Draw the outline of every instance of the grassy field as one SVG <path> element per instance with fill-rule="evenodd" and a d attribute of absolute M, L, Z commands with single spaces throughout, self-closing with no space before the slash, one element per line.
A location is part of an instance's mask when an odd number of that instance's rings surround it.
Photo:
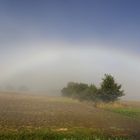
<path fill-rule="evenodd" d="M 140 118 L 140 108 L 138 102 L 134 103 L 136 102 L 132 102 L 128 101 L 130 102 L 126 101 L 128 102 L 124 101 L 126 102 L 120 102 L 110 103 L 106 103 L 108 104 L 102 103 L 98 104 L 98 105 L 97 107 L 101 109 L 107 110 L 115 113 L 119 113 L 119 114 L 127 116 L 132 118 L 135 119 L 139 120 Z"/>
<path fill-rule="evenodd" d="M 43 95 L 35 95 L 27 94 L 11 93 L 1 92 L 0 95 L 0 140 L 61 140 L 140 140 L 140 102 L 123 102 L 112 104 L 99 104 L 96 109 L 92 103 L 82 102 L 78 102 L 78 101 L 61 97 L 50 97 Z"/>

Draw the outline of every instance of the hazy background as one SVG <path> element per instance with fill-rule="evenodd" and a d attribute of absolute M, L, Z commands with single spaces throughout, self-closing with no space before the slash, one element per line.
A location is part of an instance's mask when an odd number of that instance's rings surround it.
<path fill-rule="evenodd" d="M 23 87 L 27 87 L 31 90 L 42 91 L 56 91 L 62 88 L 70 81 L 92 83 L 99 85 L 104 74 L 107 73 L 112 74 L 118 82 L 122 84 L 126 94 L 126 99 L 140 99 L 140 40 L 140 4 L 139 0 L 59 0 L 0 0 L 0 86 L 1 90 L 13 88 L 14 91 Z"/>

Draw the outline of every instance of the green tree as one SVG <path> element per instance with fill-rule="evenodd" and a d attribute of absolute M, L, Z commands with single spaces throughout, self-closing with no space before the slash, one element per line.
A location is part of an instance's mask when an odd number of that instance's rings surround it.
<path fill-rule="evenodd" d="M 96 96 L 97 89 L 95 85 L 91 84 L 93 85 L 88 86 L 88 84 L 82 83 L 78 83 L 70 82 L 66 85 L 68 86 L 64 88 L 61 90 L 63 96 L 65 96 L 75 98 L 81 100 L 79 101 L 88 100 L 95 100 Z"/>
<path fill-rule="evenodd" d="M 123 87 L 119 84 L 117 82 L 116 84 L 114 77 L 109 74 L 105 74 L 105 76 L 102 80 L 101 87 L 98 92 L 100 93 L 98 94 L 100 99 L 103 101 L 108 102 L 114 101 L 120 99 L 118 98 L 124 95 L 124 91 L 120 89 Z"/>
<path fill-rule="evenodd" d="M 98 101 L 109 102 L 114 101 L 120 99 L 118 98 L 124 95 L 124 91 L 122 90 L 121 89 L 121 85 L 115 82 L 115 81 L 114 77 L 109 74 L 105 74 L 105 76 L 102 80 L 102 82 L 100 88 L 97 88 L 94 84 L 90 85 L 83 83 L 81 83 L 69 82 L 66 87 L 64 87 L 61 91 L 63 96 L 72 97 L 70 98 L 75 98 L 81 101 L 85 100 L 92 101 L 96 103 L 100 102 Z"/>
<path fill-rule="evenodd" d="M 66 85 L 68 86 L 64 88 L 61 90 L 63 96 L 71 97 L 76 98 L 82 98 L 84 92 L 82 91 L 85 91 L 88 87 L 88 85 L 83 83 L 80 83 L 70 82 Z"/>

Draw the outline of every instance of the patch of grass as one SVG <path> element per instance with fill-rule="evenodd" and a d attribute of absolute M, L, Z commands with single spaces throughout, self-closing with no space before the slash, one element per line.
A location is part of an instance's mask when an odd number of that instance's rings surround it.
<path fill-rule="evenodd" d="M 124 115 L 134 118 L 140 117 L 140 109 L 130 108 L 111 108 L 110 110 L 114 112 L 119 113 L 123 115 Z"/>
<path fill-rule="evenodd" d="M 108 104 L 103 103 L 99 104 L 98 107 L 103 109 L 111 111 L 117 113 L 130 117 L 135 118 L 139 118 L 140 116 L 140 108 L 135 108 L 131 106 L 128 106 L 124 104 L 118 103 L 120 102 L 117 102 L 113 103 L 106 103 Z"/>
<path fill-rule="evenodd" d="M 104 132 L 87 129 L 72 129 L 68 131 L 58 131 L 46 129 L 42 129 L 40 130 L 36 130 L 28 131 L 30 130 L 14 131 L 15 132 L 8 131 L 0 132 L 0 140 L 132 140 L 127 136 L 118 136 L 106 134 Z"/>

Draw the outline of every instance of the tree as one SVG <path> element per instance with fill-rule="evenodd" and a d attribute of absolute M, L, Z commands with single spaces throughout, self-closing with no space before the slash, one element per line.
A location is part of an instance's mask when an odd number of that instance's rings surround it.
<path fill-rule="evenodd" d="M 118 100 L 118 98 L 124 95 L 124 91 L 122 90 L 121 89 L 122 86 L 120 84 L 116 83 L 114 77 L 109 74 L 105 74 L 105 76 L 102 80 L 101 87 L 99 90 L 99 98 L 103 101 L 108 102 Z"/>
<path fill-rule="evenodd" d="M 82 98 L 83 94 L 83 90 L 84 92 L 88 87 L 88 85 L 83 83 L 80 83 L 70 82 L 66 85 L 68 86 L 64 88 L 61 90 L 63 96 L 65 96 L 75 98 L 80 98 L 78 99 Z"/>
<path fill-rule="evenodd" d="M 83 100 L 94 101 L 98 100 L 97 99 L 97 91 L 98 91 L 97 87 L 93 84 L 89 85 L 87 89 L 83 91 Z"/>
<path fill-rule="evenodd" d="M 68 86 L 64 88 L 61 90 L 63 96 L 74 98 L 75 98 L 81 101 L 86 100 L 95 100 L 97 90 L 96 86 L 92 84 L 93 85 L 88 86 L 88 84 L 82 83 L 78 83 L 70 82 L 66 85 Z"/>
<path fill-rule="evenodd" d="M 121 85 L 115 82 L 115 81 L 114 77 L 109 74 L 105 74 L 105 76 L 102 80 L 102 84 L 101 82 L 100 88 L 98 88 L 93 84 L 89 85 L 84 83 L 81 83 L 69 82 L 66 87 L 61 90 L 63 96 L 74 98 L 75 98 L 81 101 L 85 100 L 88 101 L 92 101 L 96 103 L 100 101 L 106 102 L 110 102 L 118 100 L 119 98 L 120 97 L 124 95 L 124 91 L 122 90 L 121 89 Z"/>

